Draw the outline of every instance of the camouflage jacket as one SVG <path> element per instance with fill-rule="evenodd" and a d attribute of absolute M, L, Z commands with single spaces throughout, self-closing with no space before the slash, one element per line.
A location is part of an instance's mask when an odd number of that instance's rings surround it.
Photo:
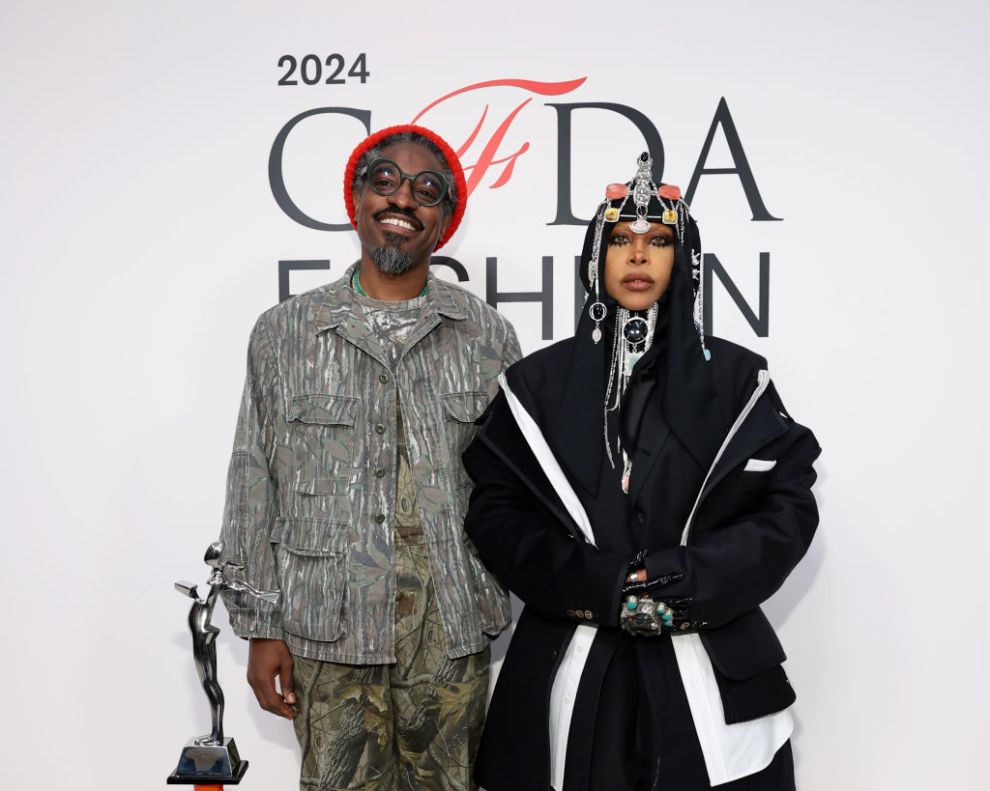
<path fill-rule="evenodd" d="M 247 374 L 228 477 L 222 535 L 225 558 L 245 566 L 244 579 L 262 590 L 281 590 L 280 602 L 272 605 L 244 593 L 228 591 L 224 598 L 235 633 L 242 637 L 283 638 L 294 653 L 319 660 L 359 664 L 394 662 L 395 584 L 392 529 L 397 481 L 396 410 L 401 405 L 407 450 L 449 657 L 455 658 L 477 652 L 510 623 L 510 609 L 505 591 L 485 569 L 462 529 L 472 484 L 461 463 L 461 454 L 476 432 L 474 424 L 496 392 L 498 375 L 521 355 L 512 325 L 484 302 L 463 289 L 429 275 L 426 305 L 392 374 L 382 346 L 355 301 L 349 284 L 352 268 L 341 280 L 290 299 L 262 314 L 250 337 Z"/>

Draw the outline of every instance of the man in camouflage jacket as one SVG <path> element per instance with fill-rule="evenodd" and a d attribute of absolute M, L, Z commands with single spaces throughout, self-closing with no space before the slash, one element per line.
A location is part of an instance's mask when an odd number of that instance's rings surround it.
<path fill-rule="evenodd" d="M 507 594 L 481 563 L 462 530 L 471 488 L 460 455 L 475 433 L 474 422 L 497 391 L 497 376 L 521 355 L 512 325 L 477 297 L 428 273 L 430 253 L 450 237 L 463 212 L 467 192 L 456 156 L 436 135 L 417 127 L 385 129 L 356 148 L 345 175 L 345 198 L 361 242 L 361 259 L 338 281 L 283 302 L 260 316 L 249 341 L 248 370 L 229 473 L 222 535 L 225 558 L 245 566 L 245 579 L 257 588 L 282 591 L 276 605 L 231 590 L 224 597 L 235 633 L 251 640 L 248 676 L 262 708 L 293 719 L 303 750 L 303 791 L 336 788 L 472 788 L 471 771 L 484 713 L 490 640 L 510 623 Z"/>

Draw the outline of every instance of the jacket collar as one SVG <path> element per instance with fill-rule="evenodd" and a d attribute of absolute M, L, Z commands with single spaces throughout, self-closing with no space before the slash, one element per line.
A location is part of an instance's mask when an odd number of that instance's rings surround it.
<path fill-rule="evenodd" d="M 348 319 L 358 317 L 358 313 L 355 309 L 354 293 L 350 285 L 353 274 L 360 262 L 356 262 L 348 268 L 343 276 L 328 286 L 314 322 L 314 333 L 319 334 L 338 327 Z M 458 321 L 466 319 L 467 315 L 464 297 L 447 283 L 429 272 L 427 276 L 427 311 Z"/>

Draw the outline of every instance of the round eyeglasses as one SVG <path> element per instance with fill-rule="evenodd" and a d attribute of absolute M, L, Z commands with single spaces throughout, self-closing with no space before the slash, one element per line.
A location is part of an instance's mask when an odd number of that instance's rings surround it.
<path fill-rule="evenodd" d="M 408 180 L 411 184 L 411 192 L 414 199 L 419 205 L 426 207 L 435 207 L 447 196 L 448 186 L 447 181 L 441 173 L 431 170 L 425 170 L 415 174 L 406 174 L 394 161 L 382 158 L 373 161 L 365 170 L 365 178 L 367 183 L 375 193 L 384 196 L 391 196 L 400 189 L 404 181 Z"/>

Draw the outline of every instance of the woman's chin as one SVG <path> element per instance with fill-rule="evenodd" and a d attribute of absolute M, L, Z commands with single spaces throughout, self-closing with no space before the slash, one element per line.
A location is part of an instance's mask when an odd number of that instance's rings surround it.
<path fill-rule="evenodd" d="M 659 295 L 655 295 L 651 292 L 632 292 L 628 291 L 614 298 L 620 306 L 630 311 L 646 311 L 659 299 Z"/>

